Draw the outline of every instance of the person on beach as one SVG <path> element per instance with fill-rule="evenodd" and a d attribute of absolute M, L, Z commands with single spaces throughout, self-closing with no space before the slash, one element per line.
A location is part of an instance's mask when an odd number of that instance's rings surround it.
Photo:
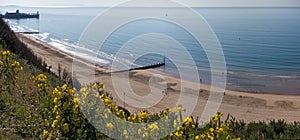
<path fill-rule="evenodd" d="M 164 96 L 167 95 L 166 89 L 162 89 L 161 92 Z"/>

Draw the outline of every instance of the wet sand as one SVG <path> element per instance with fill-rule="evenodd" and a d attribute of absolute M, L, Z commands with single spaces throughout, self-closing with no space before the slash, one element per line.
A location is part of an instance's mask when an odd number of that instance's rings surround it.
<path fill-rule="evenodd" d="M 194 109 L 190 108 L 185 109 L 191 111 L 193 116 L 201 116 L 209 98 L 209 95 L 213 93 L 224 96 L 222 99 L 221 104 L 218 111 L 232 115 L 237 118 L 245 120 L 245 122 L 258 121 L 268 121 L 274 119 L 284 119 L 289 122 L 300 121 L 300 95 L 277 94 L 267 93 L 256 93 L 227 90 L 225 92 L 225 96 L 223 91 L 217 88 L 213 92 L 210 85 L 201 84 L 188 81 L 184 81 L 172 75 L 161 72 L 153 69 L 147 70 L 136 70 L 129 73 L 130 88 L 141 97 L 152 96 L 157 98 L 142 100 L 131 94 L 129 90 L 127 92 L 126 84 L 118 83 L 118 88 L 124 89 L 126 102 L 131 99 L 141 104 L 138 106 L 131 106 L 130 103 L 125 104 L 125 107 L 131 111 L 136 112 L 140 109 L 141 106 L 148 106 L 156 102 L 156 99 L 160 99 L 158 103 L 146 109 L 150 112 L 158 112 L 167 108 L 173 108 L 176 104 L 179 98 L 183 95 L 188 97 L 191 99 L 196 99 L 196 105 Z M 17 35 L 37 56 L 42 58 L 47 64 L 52 66 L 51 72 L 58 74 L 58 64 L 60 64 L 63 69 L 65 68 L 68 72 L 72 72 L 73 55 L 63 52 L 48 44 L 38 40 L 29 35 L 17 34 Z M 107 68 L 99 66 L 95 67 L 88 62 L 83 60 L 78 60 L 81 66 L 80 71 L 84 73 L 87 69 L 92 68 L 96 70 L 95 76 L 97 81 L 103 82 L 107 91 L 112 94 L 114 101 L 120 106 L 124 106 L 122 99 L 124 94 L 117 95 L 111 79 L 111 74 Z M 78 78 L 82 83 L 87 83 L 92 81 L 79 73 Z M 164 85 L 168 86 L 166 90 L 167 94 L 164 96 L 161 95 L 161 87 Z M 122 81 L 127 78 L 121 73 L 117 77 Z M 184 91 L 181 86 L 182 82 L 188 83 L 187 87 L 186 85 Z M 197 94 L 189 94 L 189 91 L 195 93 Z M 148 93 L 152 90 L 151 94 Z"/>

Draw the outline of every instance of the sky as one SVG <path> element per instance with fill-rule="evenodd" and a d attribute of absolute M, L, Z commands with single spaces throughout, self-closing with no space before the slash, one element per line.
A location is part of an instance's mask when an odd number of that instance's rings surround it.
<path fill-rule="evenodd" d="M 247 6 L 261 6 L 265 7 L 274 6 L 278 7 L 289 6 L 295 7 L 295 6 L 299 7 L 300 5 L 300 0 L 176 0 L 179 2 L 186 5 L 186 6 L 195 7 L 222 7 Z M 94 7 L 101 6 L 107 7 L 114 6 L 120 3 L 127 1 L 128 0 L 0 0 L 0 6 L 10 5 L 27 6 L 81 6 L 85 6 L 90 7 L 90 6 Z M 138 4 L 132 5 L 130 6 L 147 6 L 150 5 L 145 3 L 150 2 L 154 0 L 146 0 L 147 2 L 139 2 Z M 161 3 L 160 6 L 166 6 L 163 4 L 165 0 L 156 0 Z"/>

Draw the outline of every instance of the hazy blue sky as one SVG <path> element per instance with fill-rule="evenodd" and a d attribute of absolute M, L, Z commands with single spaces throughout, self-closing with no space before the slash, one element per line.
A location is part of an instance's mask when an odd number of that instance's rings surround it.
<path fill-rule="evenodd" d="M 189 6 L 300 6 L 300 0 L 176 0 L 178 1 Z M 32 6 L 112 6 L 125 1 L 127 0 L 0 0 L 0 5 L 11 5 Z M 146 6 L 149 4 L 145 4 L 142 2 L 133 6 Z M 163 6 L 164 0 L 158 0 L 162 3 L 161 5 Z M 152 0 L 148 0 L 149 2 L 154 1 Z"/>

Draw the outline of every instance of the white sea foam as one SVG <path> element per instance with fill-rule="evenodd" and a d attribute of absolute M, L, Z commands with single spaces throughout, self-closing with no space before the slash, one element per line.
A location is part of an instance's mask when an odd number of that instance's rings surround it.
<path fill-rule="evenodd" d="M 135 64 L 129 61 L 128 59 L 124 58 L 119 58 L 111 54 L 106 53 L 101 51 L 93 50 L 91 50 L 85 47 L 78 47 L 81 45 L 76 45 L 76 55 L 80 57 L 84 57 L 86 58 L 93 59 L 93 58 L 89 56 L 94 56 L 96 55 L 106 59 L 107 60 L 109 60 L 104 64 L 110 64 L 110 62 L 108 61 L 114 61 L 134 66 L 141 66 L 136 64 Z M 98 62 L 103 63 L 102 61 L 98 61 L 101 59 L 97 58 L 99 59 L 96 59 L 96 63 Z M 85 55 L 88 54 L 87 56 Z"/>
<path fill-rule="evenodd" d="M 51 33 L 44 33 L 40 34 L 33 34 L 32 36 L 36 38 L 37 39 L 42 40 L 40 41 L 45 41 L 45 43 L 47 38 L 48 40 L 48 38 L 50 34 Z"/>
<path fill-rule="evenodd" d="M 15 32 L 24 32 L 25 30 L 23 27 L 15 25 L 11 25 L 10 27 L 12 31 L 13 30 Z"/>
<path fill-rule="evenodd" d="M 98 56 L 99 54 L 100 53 L 96 53 L 91 50 L 77 46 L 77 45 L 64 41 L 52 38 L 50 38 L 51 41 L 47 43 L 58 49 L 62 51 L 70 54 L 75 55 L 80 58 L 96 64 L 103 65 L 107 65 L 111 63 L 107 60 L 96 57 L 96 58 L 92 56 Z"/>
<path fill-rule="evenodd" d="M 96 54 L 95 51 L 83 47 L 79 47 L 78 45 L 73 44 L 69 42 L 68 43 L 69 39 L 63 39 L 61 40 L 53 38 L 48 38 L 50 37 L 50 33 L 42 33 L 40 34 L 32 34 L 33 37 L 42 41 L 46 42 L 56 48 L 62 51 L 73 55 L 76 55 L 78 57 L 96 64 L 103 65 L 109 65 L 110 63 L 111 62 L 107 60 L 116 61 L 118 61 L 123 63 L 127 63 L 131 64 L 132 63 L 127 60 L 122 58 L 117 58 L 114 56 L 113 55 L 98 51 Z M 18 25 L 18 23 L 8 20 L 5 22 L 9 22 L 10 28 L 15 32 L 37 32 L 39 31 L 26 26 L 20 25 Z M 97 58 L 96 59 L 92 56 L 100 56 L 104 58 L 106 59 Z M 76 54 L 75 54 L 75 50 L 76 50 Z"/>
<path fill-rule="evenodd" d="M 28 27 L 29 26 L 18 25 L 18 23 L 11 21 L 7 21 L 9 20 L 5 21 L 8 22 L 10 26 L 11 30 L 13 30 L 15 32 L 38 32 L 38 30 Z"/>
<path fill-rule="evenodd" d="M 279 78 L 286 79 L 299 79 L 300 77 L 299 75 L 278 75 L 273 77 Z"/>

